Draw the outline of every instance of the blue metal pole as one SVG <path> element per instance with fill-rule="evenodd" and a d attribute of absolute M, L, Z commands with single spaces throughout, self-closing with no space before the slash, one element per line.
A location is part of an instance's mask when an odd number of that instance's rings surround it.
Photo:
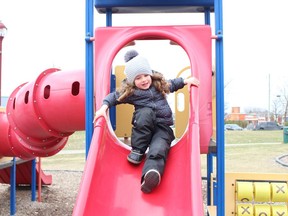
<path fill-rule="evenodd" d="M 32 175 L 31 179 L 32 177 L 31 186 L 31 201 L 35 201 L 36 199 L 36 159 L 33 159 L 32 162 Z"/>
<path fill-rule="evenodd" d="M 213 171 L 213 155 L 210 153 L 208 153 L 207 156 L 207 173 L 206 171 L 207 179 L 207 195 L 206 197 L 207 201 L 207 205 L 211 205 L 211 174 Z M 205 8 L 204 12 L 205 24 L 205 25 L 209 25 L 211 24 L 210 15 L 210 8 Z"/>
<path fill-rule="evenodd" d="M 94 87 L 93 64 L 93 44 L 91 40 L 93 36 L 94 24 L 94 4 L 93 6 L 94 1 L 92 0 L 86 0 L 86 41 L 86 51 L 85 56 L 86 60 L 85 79 L 85 113 L 86 145 L 86 158 L 87 158 L 89 151 L 93 133 L 93 128 L 94 108 Z"/>
<path fill-rule="evenodd" d="M 110 120 L 113 130 L 116 130 L 116 107 L 114 106 L 109 109 L 109 114 Z M 111 9 L 107 9 L 106 12 L 106 27 L 111 27 L 112 25 L 112 11 Z M 115 90 L 116 86 L 116 79 L 115 75 L 112 75 L 112 70 L 111 72 L 111 78 L 110 92 L 113 92 Z"/>
<path fill-rule="evenodd" d="M 211 185 L 211 174 L 213 171 L 213 155 L 212 153 L 208 153 L 207 156 L 207 205 L 211 205 L 211 188 L 212 190 Z"/>
<path fill-rule="evenodd" d="M 106 25 L 107 27 L 112 26 L 112 10 L 111 9 L 107 9 L 106 12 Z"/>
<path fill-rule="evenodd" d="M 204 12 L 205 22 L 206 25 L 210 25 L 210 8 L 205 8 Z"/>
<path fill-rule="evenodd" d="M 224 63 L 223 54 L 223 19 L 222 4 L 222 0 L 215 0 L 214 11 L 215 9 L 215 34 L 219 37 L 216 41 L 216 126 L 217 130 L 216 134 L 217 152 L 217 195 L 216 193 L 217 199 L 217 215 L 221 216 L 225 214 L 225 148 L 224 135 L 225 137 L 224 130 L 224 66 L 223 61 Z"/>
<path fill-rule="evenodd" d="M 10 213 L 11 215 L 15 215 L 16 211 L 16 158 L 14 157 L 12 161 L 12 165 L 10 171 Z"/>

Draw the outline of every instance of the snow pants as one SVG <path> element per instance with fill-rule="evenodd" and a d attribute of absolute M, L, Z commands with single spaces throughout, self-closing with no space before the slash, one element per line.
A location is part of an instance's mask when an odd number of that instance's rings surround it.
<path fill-rule="evenodd" d="M 132 149 L 140 150 L 143 154 L 149 148 L 145 161 L 144 166 L 142 172 L 142 178 L 148 170 L 153 169 L 158 170 L 161 176 L 163 175 L 170 147 L 172 142 L 175 138 L 173 131 L 170 126 L 156 122 L 156 116 L 155 111 L 151 108 L 143 107 L 145 108 L 138 109 L 134 112 L 132 120 L 132 126 L 131 143 Z"/>

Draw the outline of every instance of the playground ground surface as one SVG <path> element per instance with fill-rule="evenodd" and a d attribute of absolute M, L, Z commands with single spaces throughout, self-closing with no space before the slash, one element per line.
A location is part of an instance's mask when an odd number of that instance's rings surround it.
<path fill-rule="evenodd" d="M 51 215 L 71 215 L 76 198 L 85 162 L 85 132 L 75 132 L 71 137 L 65 149 L 57 155 L 49 158 L 42 158 L 42 166 L 46 174 L 52 174 L 53 178 L 53 185 L 43 187 L 42 192 L 42 202 L 31 202 L 31 193 L 29 188 L 17 188 L 17 215 L 24 216 L 29 215 L 36 215 L 40 216 Z M 283 144 L 283 131 L 226 131 L 225 134 L 226 145 L 225 150 L 225 164 L 226 172 L 273 173 L 288 173 L 288 167 L 282 165 L 276 162 L 276 158 L 280 156 L 288 153 L 288 144 Z M 0 185 L 0 215 L 10 215 L 9 202 L 9 194 L 10 192 L 9 185 Z M 202 154 L 202 175 L 206 177 L 206 156 Z M 205 198 L 205 188 L 203 195 Z"/>

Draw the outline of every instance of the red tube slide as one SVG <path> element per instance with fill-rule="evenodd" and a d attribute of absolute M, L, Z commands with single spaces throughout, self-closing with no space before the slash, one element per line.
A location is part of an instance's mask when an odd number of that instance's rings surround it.
<path fill-rule="evenodd" d="M 36 80 L 22 85 L 15 89 L 9 98 L 5 112 L 0 112 L 0 157 L 4 156 L 19 157 L 23 159 L 31 159 L 37 156 L 46 157 L 54 155 L 60 151 L 65 145 L 69 136 L 76 131 L 85 129 L 85 79 L 83 70 L 65 71 L 61 71 L 55 68 L 51 68 L 41 73 Z"/>

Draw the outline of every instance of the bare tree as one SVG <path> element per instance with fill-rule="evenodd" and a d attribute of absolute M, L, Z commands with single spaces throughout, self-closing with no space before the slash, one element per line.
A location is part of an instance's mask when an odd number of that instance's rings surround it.
<path fill-rule="evenodd" d="M 287 122 L 288 106 L 288 94 L 287 87 L 283 87 L 282 91 L 281 89 L 281 94 L 277 95 L 282 106 L 283 113 L 284 123 Z"/>
<path fill-rule="evenodd" d="M 267 114 L 267 110 L 262 108 L 261 108 L 250 107 L 246 108 L 244 112 L 247 114 L 256 114 L 260 116 L 265 116 Z"/>
<path fill-rule="evenodd" d="M 283 117 L 284 113 L 284 109 L 283 104 L 279 98 L 281 97 L 278 97 L 272 101 L 272 108 L 271 112 L 273 113 L 271 113 L 274 120 L 276 120 L 278 122 L 279 117 Z M 275 119 L 274 118 L 275 116 Z"/>

